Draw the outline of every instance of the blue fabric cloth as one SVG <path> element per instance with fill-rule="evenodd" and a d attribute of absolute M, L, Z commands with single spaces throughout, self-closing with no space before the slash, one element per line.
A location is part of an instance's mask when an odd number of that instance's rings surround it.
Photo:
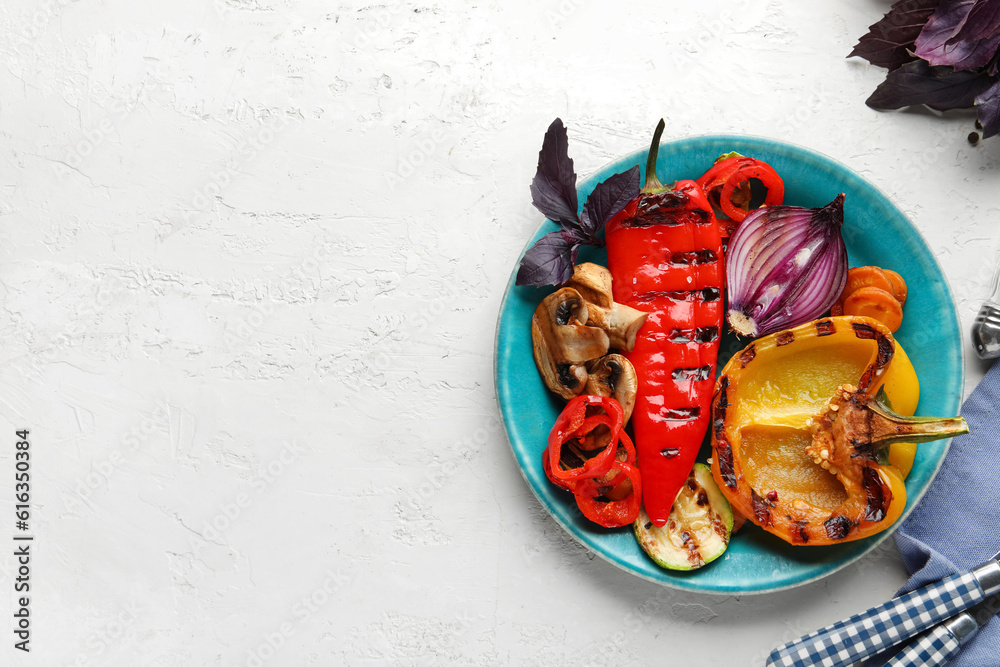
<path fill-rule="evenodd" d="M 902 594 L 943 577 L 975 567 L 1000 551 L 1000 513 L 997 508 L 1000 503 L 1000 363 L 995 363 L 963 405 L 962 414 L 969 424 L 970 433 L 953 439 L 945 462 L 925 496 L 898 530 L 895 537 L 905 565 L 913 576 L 898 593 Z M 958 657 L 949 663 L 949 667 L 979 667 L 1000 665 L 1000 619 L 995 618 L 963 648 Z"/>

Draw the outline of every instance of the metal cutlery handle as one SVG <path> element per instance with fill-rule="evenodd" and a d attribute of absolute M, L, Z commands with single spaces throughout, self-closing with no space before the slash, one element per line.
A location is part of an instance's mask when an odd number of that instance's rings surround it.
<path fill-rule="evenodd" d="M 940 667 L 944 665 L 956 655 L 964 644 L 968 642 L 980 627 L 970 614 L 963 613 L 942 623 L 920 637 L 886 663 L 885 667 Z"/>
<path fill-rule="evenodd" d="M 972 337 L 974 350 L 981 359 L 994 359 L 1000 356 L 1000 265 L 998 265 L 992 280 L 990 297 L 984 302 L 972 327 Z"/>
<path fill-rule="evenodd" d="M 845 667 L 882 652 L 891 647 L 912 637 L 983 600 L 986 596 L 975 570 L 948 577 L 821 629 L 775 649 L 770 655 L 767 664 L 782 667 L 809 667 L 820 664 L 826 667 Z"/>

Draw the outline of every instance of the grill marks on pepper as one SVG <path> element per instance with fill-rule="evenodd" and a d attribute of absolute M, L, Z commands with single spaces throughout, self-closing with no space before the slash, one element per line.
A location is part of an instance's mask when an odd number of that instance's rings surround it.
<path fill-rule="evenodd" d="M 835 540 L 846 538 L 855 524 L 846 516 L 838 515 L 829 518 L 823 524 L 828 537 Z"/>
<path fill-rule="evenodd" d="M 779 347 L 787 345 L 793 343 L 795 340 L 795 334 L 791 331 L 787 330 L 777 333 L 775 339 L 776 345 Z"/>
<path fill-rule="evenodd" d="M 819 337 L 827 336 L 836 333 L 836 327 L 832 320 L 826 319 L 828 320 L 817 321 L 815 324 L 816 335 Z"/>
<path fill-rule="evenodd" d="M 699 406 L 690 406 L 692 407 L 674 408 L 661 408 L 656 417 L 663 421 L 690 421 L 696 419 L 700 416 L 701 410 Z"/>
<path fill-rule="evenodd" d="M 713 428 L 716 439 L 715 454 L 718 460 L 720 474 L 727 487 L 736 489 L 737 485 L 732 447 L 724 435 L 725 415 L 728 405 L 728 394 L 729 378 L 723 374 L 720 380 L 713 410 Z"/>
<path fill-rule="evenodd" d="M 748 347 L 744 349 L 739 358 L 741 364 L 741 368 L 745 368 L 752 362 L 756 355 L 755 343 L 751 343 Z"/>
<path fill-rule="evenodd" d="M 689 208 L 690 196 L 682 191 L 670 191 L 662 193 L 644 195 L 638 204 L 635 215 L 622 221 L 622 227 L 647 227 L 656 225 L 677 226 L 685 224 L 706 224 L 710 222 L 708 212 L 700 209 Z"/>
<path fill-rule="evenodd" d="M 793 539 L 801 543 L 808 543 L 809 539 L 809 535 L 807 529 L 808 521 L 802 520 L 791 520 L 791 517 L 788 517 L 792 525 L 796 526 L 796 532 L 792 533 Z"/>
<path fill-rule="evenodd" d="M 708 303 L 718 301 L 721 296 L 721 289 L 714 287 L 708 287 L 694 290 L 650 291 L 635 295 L 634 300 L 641 303 L 650 303 L 659 299 L 666 299 L 676 302 L 695 302 Z"/>
<path fill-rule="evenodd" d="M 851 325 L 855 335 L 859 339 L 876 340 L 877 350 L 875 361 L 865 370 L 859 382 L 859 388 L 863 391 L 867 389 L 881 372 L 890 362 L 894 353 L 894 344 L 891 339 L 874 327 L 864 322 L 852 322 Z"/>
<path fill-rule="evenodd" d="M 685 344 L 693 342 L 700 343 L 710 343 L 719 339 L 719 327 L 713 326 L 706 327 L 684 328 L 674 328 L 669 335 L 668 340 L 669 342 Z"/>
<path fill-rule="evenodd" d="M 870 467 L 865 467 L 863 471 L 863 485 L 867 496 L 866 513 L 865 517 L 867 521 L 878 522 L 884 519 L 889 505 L 892 499 L 892 492 L 883 482 L 877 471 Z"/>
<path fill-rule="evenodd" d="M 774 503 L 759 495 L 755 490 L 751 488 L 751 495 L 752 507 L 757 523 L 762 526 L 773 526 L 773 519 L 770 511 L 774 507 Z"/>
<path fill-rule="evenodd" d="M 681 251 L 677 251 L 672 253 L 667 256 L 667 260 L 669 264 L 677 266 L 682 266 L 712 264 L 718 261 L 718 256 L 712 249 L 702 249 L 701 250 Z"/>
<path fill-rule="evenodd" d="M 676 381 L 703 381 L 710 378 L 712 371 L 712 365 L 704 365 L 696 368 L 675 368 L 672 372 L 672 379 Z"/>

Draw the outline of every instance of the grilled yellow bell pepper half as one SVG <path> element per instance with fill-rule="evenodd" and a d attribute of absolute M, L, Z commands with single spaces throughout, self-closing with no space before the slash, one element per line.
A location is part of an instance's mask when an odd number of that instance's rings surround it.
<path fill-rule="evenodd" d="M 792 544 L 829 544 L 866 537 L 889 527 L 901 515 L 906 503 L 905 477 L 911 468 L 916 447 L 911 443 L 892 443 L 886 465 L 871 455 L 841 457 L 842 472 L 806 452 L 813 440 L 814 420 L 846 384 L 861 388 L 870 397 L 883 387 L 897 414 L 914 415 L 919 399 L 919 381 L 907 355 L 883 325 L 864 317 L 829 317 L 758 339 L 732 358 L 719 376 L 712 405 L 712 470 L 717 483 L 735 509 L 750 520 Z"/>

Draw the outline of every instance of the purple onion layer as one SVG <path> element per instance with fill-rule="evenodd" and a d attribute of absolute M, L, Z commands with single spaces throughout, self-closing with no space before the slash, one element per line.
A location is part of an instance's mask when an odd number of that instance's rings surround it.
<path fill-rule="evenodd" d="M 774 206 L 757 209 L 747 216 L 731 238 L 726 261 L 727 285 L 729 303 L 727 319 L 735 332 L 743 336 L 759 337 L 808 322 L 822 316 L 838 299 L 846 283 L 848 266 L 847 252 L 842 236 L 844 194 L 840 194 L 828 205 L 815 209 L 790 206 Z"/>

